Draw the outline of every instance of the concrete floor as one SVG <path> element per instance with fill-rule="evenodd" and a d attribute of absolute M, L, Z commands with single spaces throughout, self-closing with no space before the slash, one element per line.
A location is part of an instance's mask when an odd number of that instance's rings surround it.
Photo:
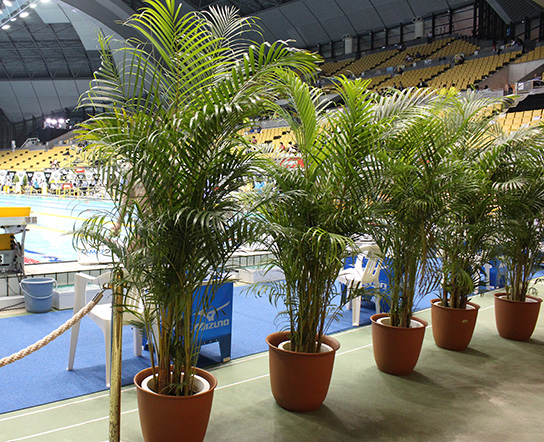
<path fill-rule="evenodd" d="M 401 441 L 452 441 L 535 442 L 544 441 L 544 320 L 542 316 L 531 340 L 524 343 L 505 340 L 498 336 L 494 321 L 493 297 L 489 294 L 472 300 L 482 306 L 472 343 L 466 351 L 458 353 L 436 348 L 429 327 L 416 371 L 403 378 L 385 374 L 377 370 L 373 359 L 370 327 L 362 327 L 335 335 L 342 345 L 337 355 L 333 377 L 327 399 L 318 411 L 306 413 L 291 413 L 277 406 L 270 392 L 267 353 L 233 361 L 211 370 L 218 379 L 219 385 L 216 391 L 206 441 Z M 108 420 L 109 400 L 107 394 L 99 393 L 70 400 L 0 415 L 0 441 L 71 442 L 100 442 L 108 439 Z M 121 440 L 131 442 L 143 442 L 140 429 L 134 387 L 126 387 L 122 394 Z M 417 314 L 430 322 L 430 310 Z"/>

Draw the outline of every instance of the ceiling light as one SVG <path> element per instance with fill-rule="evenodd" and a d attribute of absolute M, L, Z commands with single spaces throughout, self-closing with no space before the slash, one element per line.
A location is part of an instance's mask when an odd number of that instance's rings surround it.
<path fill-rule="evenodd" d="M 28 6 L 33 9 L 37 7 L 37 4 L 36 3 L 32 3 Z"/>
<path fill-rule="evenodd" d="M 11 1 L 7 0 L 4 0 L 3 2 L 7 7 L 11 7 L 13 5 Z"/>
<path fill-rule="evenodd" d="M 13 22 L 17 20 L 17 18 L 15 17 L 13 17 L 9 20 Z"/>
<path fill-rule="evenodd" d="M 41 0 L 42 3 L 47 3 L 51 0 Z"/>
<path fill-rule="evenodd" d="M 25 11 L 21 13 L 20 16 L 21 18 L 25 18 L 29 16 L 29 13 Z"/>
<path fill-rule="evenodd" d="M 1 29 L 6 30 L 10 28 L 10 25 L 6 24 L 2 26 Z"/>

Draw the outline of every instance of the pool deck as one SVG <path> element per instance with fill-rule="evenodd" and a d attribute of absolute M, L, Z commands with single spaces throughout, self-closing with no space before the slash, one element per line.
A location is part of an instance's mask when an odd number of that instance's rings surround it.
<path fill-rule="evenodd" d="M 427 331 L 419 361 L 414 372 L 406 376 L 392 376 L 379 371 L 374 363 L 371 327 L 359 327 L 335 335 L 342 346 L 336 357 L 333 376 L 326 400 L 318 410 L 304 413 L 289 412 L 277 406 L 270 391 L 268 353 L 262 353 L 235 360 L 209 369 L 218 380 L 206 441 L 235 442 L 292 442 L 358 442 L 362 441 L 385 442 L 530 442 L 541 441 L 544 430 L 542 411 L 544 407 L 544 386 L 541 371 L 544 354 L 544 319 L 542 315 L 532 338 L 527 343 L 501 339 L 496 331 L 492 293 L 475 299 L 481 307 L 475 332 L 469 348 L 462 352 L 445 351 L 434 344 L 431 325 Z M 0 415 L 0 441 L 67 442 L 79 441 L 102 442 L 108 440 L 109 394 L 106 391 Z M 121 440 L 133 442 L 144 442 L 140 428 L 135 386 L 123 387 L 121 397 Z M 417 314 L 432 323 L 429 310 Z"/>

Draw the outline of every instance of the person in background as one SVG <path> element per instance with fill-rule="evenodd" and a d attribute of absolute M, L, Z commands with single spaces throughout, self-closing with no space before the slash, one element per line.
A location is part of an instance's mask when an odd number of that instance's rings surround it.
<path fill-rule="evenodd" d="M 417 87 L 421 88 L 426 87 L 428 87 L 428 84 L 422 79 L 424 78 L 420 78 L 418 83 L 417 86 Z"/>

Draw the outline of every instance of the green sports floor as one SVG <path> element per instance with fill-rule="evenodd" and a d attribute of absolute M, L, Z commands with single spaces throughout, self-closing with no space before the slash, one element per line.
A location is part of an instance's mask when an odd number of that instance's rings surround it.
<path fill-rule="evenodd" d="M 268 373 L 268 355 L 264 353 L 233 361 L 212 369 L 219 382 L 205 441 L 386 441 L 477 442 L 481 441 L 506 442 L 544 442 L 544 321 L 542 313 L 532 340 L 523 343 L 501 339 L 495 329 L 493 296 L 488 294 L 474 299 L 481 307 L 472 343 L 466 351 L 458 353 L 440 349 L 434 344 L 431 327 L 427 329 L 425 341 L 416 370 L 410 376 L 398 377 L 382 373 L 374 365 L 370 327 L 361 327 L 334 335 L 343 345 L 338 352 L 328 397 L 320 409 L 314 412 L 294 413 L 286 411 L 276 405 L 270 391 Z M 104 392 L 0 415 L 0 441 L 68 442 L 100 442 L 108 440 L 109 398 Z M 125 387 L 122 394 L 121 439 L 128 442 L 142 442 L 134 387 Z M 430 322 L 430 311 L 423 311 L 417 315 Z"/>

